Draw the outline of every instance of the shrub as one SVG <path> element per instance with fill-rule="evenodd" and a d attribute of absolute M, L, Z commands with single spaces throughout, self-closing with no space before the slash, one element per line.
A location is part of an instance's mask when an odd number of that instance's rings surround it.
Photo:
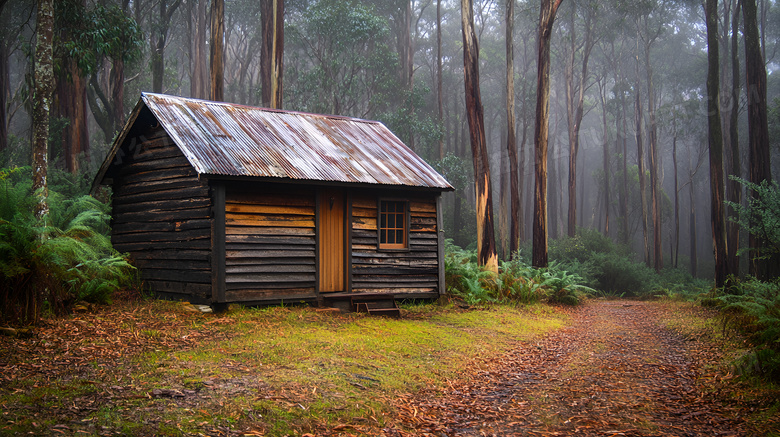
<path fill-rule="evenodd" d="M 29 168 L 0 171 L 1 188 L 6 196 L 0 196 L 0 307 L 2 319 L 17 323 L 32 323 L 37 320 L 45 304 L 55 312 L 64 309 L 68 303 L 78 300 L 106 303 L 113 291 L 132 282 L 134 268 L 111 245 L 108 235 L 110 218 L 107 206 L 88 196 L 67 199 L 50 189 L 48 224 L 43 224 L 32 215 L 33 197 Z"/>

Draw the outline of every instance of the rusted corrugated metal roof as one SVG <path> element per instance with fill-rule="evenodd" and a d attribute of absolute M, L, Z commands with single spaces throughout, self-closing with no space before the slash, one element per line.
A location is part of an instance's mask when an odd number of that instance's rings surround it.
<path fill-rule="evenodd" d="M 393 185 L 445 189 L 452 189 L 449 183 L 427 163 L 406 146 L 382 123 L 351 118 L 266 109 L 157 94 L 143 93 L 142 100 L 182 151 L 198 173 L 206 175 L 239 176 L 250 176 L 334 182 Z"/>

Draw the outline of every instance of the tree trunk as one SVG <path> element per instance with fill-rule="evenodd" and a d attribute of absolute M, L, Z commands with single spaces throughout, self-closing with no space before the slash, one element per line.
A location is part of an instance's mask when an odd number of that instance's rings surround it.
<path fill-rule="evenodd" d="M 622 161 L 623 181 L 623 186 L 621 191 L 622 195 L 621 204 L 622 226 L 622 240 L 624 244 L 628 245 L 629 241 L 629 233 L 628 192 L 627 139 L 628 130 L 627 129 L 627 115 L 625 96 L 621 95 L 621 102 L 623 110 L 622 116 L 622 153 L 623 157 Z"/>
<path fill-rule="evenodd" d="M 659 172 L 659 157 L 657 141 L 657 126 L 655 106 L 655 99 L 653 77 L 653 71 L 650 56 L 650 43 L 645 44 L 645 60 L 648 95 L 648 113 L 650 125 L 649 148 L 652 209 L 653 233 L 653 264 L 656 272 L 660 272 L 663 267 L 661 216 L 659 196 L 660 187 Z"/>
<path fill-rule="evenodd" d="M 57 75 L 55 88 L 56 102 L 54 109 L 58 117 L 68 119 L 68 125 L 64 128 L 61 136 L 62 146 L 62 154 L 65 170 L 72 174 L 78 174 L 80 170 L 79 165 L 79 158 L 82 153 L 87 154 L 89 149 L 88 142 L 87 110 L 86 103 L 86 82 L 74 59 L 63 59 L 63 71 Z M 110 141 L 111 137 L 106 139 Z"/>
<path fill-rule="evenodd" d="M 510 216 L 510 256 L 514 257 L 519 250 L 520 236 L 520 197 L 518 161 L 515 126 L 515 100 L 514 77 L 514 45 L 513 41 L 514 7 L 515 0 L 506 0 L 506 55 L 507 59 L 506 72 L 507 149 L 509 162 L 511 209 Z"/>
<path fill-rule="evenodd" d="M 606 105 L 606 86 L 599 81 L 599 96 L 601 100 L 602 108 L 603 148 L 603 160 L 604 182 L 604 199 L 605 203 L 604 208 L 605 219 L 604 226 L 604 235 L 609 237 L 610 213 L 610 176 L 609 143 L 610 145 L 607 123 L 607 113 L 608 113 Z"/>
<path fill-rule="evenodd" d="M 538 62 L 536 112 L 534 140 L 535 148 L 535 181 L 533 231 L 532 263 L 534 267 L 546 267 L 548 263 L 547 197 L 548 122 L 549 114 L 549 91 L 550 45 L 555 15 L 562 0 L 541 0 L 538 42 Z"/>
<path fill-rule="evenodd" d="M 689 226 L 690 248 L 690 271 L 692 276 L 696 277 L 698 272 L 697 253 L 696 221 L 696 212 L 693 177 L 691 176 L 690 184 L 689 199 L 690 204 L 689 211 Z"/>
<path fill-rule="evenodd" d="M 732 78 L 729 130 L 730 167 L 728 173 L 737 177 L 741 177 L 741 160 L 739 146 L 739 134 L 738 129 L 740 85 L 740 68 L 738 52 L 739 38 L 739 17 L 741 4 L 739 0 L 733 0 L 733 17 L 731 25 L 731 56 Z M 739 224 L 735 221 L 729 221 L 727 225 L 728 245 L 728 255 L 729 271 L 734 275 L 739 275 L 739 258 L 737 254 L 739 247 Z M 726 187 L 727 199 L 736 204 L 741 204 L 741 187 L 738 181 L 728 180 Z M 728 215 L 734 217 L 737 213 L 731 210 Z"/>
<path fill-rule="evenodd" d="M 38 200 L 34 212 L 36 217 L 44 221 L 48 213 L 48 205 L 47 201 L 48 193 L 47 175 L 48 171 L 48 152 L 49 116 L 54 85 L 53 58 L 53 41 L 54 7 L 53 0 L 39 0 L 36 19 L 36 42 L 34 62 L 34 87 L 33 96 L 32 131 L 33 138 L 32 145 L 32 177 L 32 187 Z"/>
<path fill-rule="evenodd" d="M 749 178 L 751 182 L 758 184 L 765 180 L 771 182 L 771 172 L 768 129 L 767 108 L 766 70 L 762 54 L 761 44 L 757 22 L 756 0 L 743 0 L 742 7 L 744 24 L 746 85 L 748 106 L 749 152 Z M 765 260 L 758 259 L 762 254 L 762 250 L 766 243 L 760 238 L 751 234 L 749 240 L 749 245 L 751 250 L 750 267 L 750 273 L 760 279 L 768 279 L 772 273 L 777 274 L 777 270 L 770 272 L 770 263 Z M 751 197 L 756 195 L 751 190 Z"/>
<path fill-rule="evenodd" d="M 679 206 L 678 170 L 677 159 L 677 139 L 678 135 L 677 126 L 677 120 L 675 116 L 673 116 L 673 131 L 672 152 L 674 179 L 674 215 L 675 225 L 674 238 L 673 267 L 678 268 L 679 246 L 679 233 L 680 229 Z"/>
<path fill-rule="evenodd" d="M 589 8 L 585 19 L 584 32 L 584 42 L 582 48 L 582 61 L 581 70 L 576 91 L 574 87 L 574 65 L 576 49 L 575 17 L 576 13 L 576 5 L 572 8 L 570 38 L 570 49 L 566 69 L 566 95 L 569 149 L 568 202 L 568 212 L 567 233 L 569 237 L 574 237 L 576 233 L 577 216 L 576 199 L 576 167 L 579 144 L 579 133 L 584 112 L 585 83 L 587 78 L 588 72 L 589 55 L 593 46 L 592 35 L 592 26 L 593 8 Z"/>
<path fill-rule="evenodd" d="M 207 0 L 199 0 L 196 6 L 195 19 L 195 29 L 192 42 L 194 50 L 192 66 L 191 88 L 190 93 L 193 98 L 205 99 L 209 96 L 206 66 L 206 30 Z"/>
<path fill-rule="evenodd" d="M 715 261 L 715 277 L 716 287 L 724 287 L 728 275 L 727 250 L 725 218 L 723 170 L 723 141 L 720 122 L 719 99 L 719 58 L 717 28 L 717 0 L 706 0 L 705 9 L 705 15 L 707 27 L 708 53 L 708 72 L 707 81 L 708 103 L 708 133 L 710 172 L 711 210 L 711 220 Z"/>
<path fill-rule="evenodd" d="M 436 17 L 437 47 L 437 72 L 436 76 L 437 86 L 437 99 L 438 107 L 439 125 L 444 126 L 443 103 L 443 80 L 442 75 L 443 71 L 442 52 L 441 10 L 441 4 L 442 0 L 437 0 Z M 445 135 L 441 135 L 439 142 L 439 159 L 444 159 L 444 142 Z"/>
<path fill-rule="evenodd" d="M 635 105 L 636 125 L 636 134 L 638 174 L 640 190 L 641 210 L 642 217 L 641 218 L 643 234 L 644 261 L 650 267 L 650 256 L 648 240 L 647 206 L 646 191 L 645 172 L 642 130 L 643 121 L 639 77 L 639 56 L 637 52 L 636 63 Z M 637 44 L 638 46 L 639 35 L 637 35 Z"/>
<path fill-rule="evenodd" d="M 210 34 L 211 38 L 210 51 L 210 64 L 211 68 L 210 75 L 210 99 L 214 101 L 224 101 L 224 6 L 224 0 L 212 0 L 211 9 L 211 19 Z"/>
<path fill-rule="evenodd" d="M 493 213 L 489 164 L 489 158 L 485 136 L 483 108 L 481 102 L 479 83 L 479 71 L 478 44 L 474 26 L 472 0 L 461 0 L 462 32 L 464 52 L 464 79 L 466 107 L 470 136 L 474 169 L 476 202 L 478 261 L 479 265 L 497 273 L 498 269 L 498 263 L 495 243 Z"/>
<path fill-rule="evenodd" d="M 124 67 L 124 60 L 120 57 L 113 61 L 110 75 L 111 89 L 111 99 L 113 103 L 112 110 L 113 108 L 114 131 L 115 133 L 120 131 L 124 127 L 125 121 L 125 116 L 123 104 L 124 96 L 124 84 L 125 80 Z"/>
<path fill-rule="evenodd" d="M 263 40 L 262 45 L 261 63 L 262 93 L 263 106 L 278 109 L 282 109 L 283 77 L 284 19 L 284 0 L 262 0 L 261 7 Z"/>
<path fill-rule="evenodd" d="M 6 109 L 7 99 L 10 92 L 9 66 L 8 59 L 8 46 L 6 40 L 2 39 L 0 42 L 0 153 L 7 149 L 8 141 L 8 126 Z M 2 12 L 2 8 L 0 8 L 0 12 Z"/>
<path fill-rule="evenodd" d="M 159 22 L 157 23 L 156 30 L 151 33 L 150 40 L 152 52 L 151 59 L 152 83 L 152 90 L 156 93 L 163 93 L 164 69 L 164 51 L 168 32 L 172 17 L 182 0 L 176 0 L 169 6 L 166 0 L 160 0 L 159 5 Z"/>

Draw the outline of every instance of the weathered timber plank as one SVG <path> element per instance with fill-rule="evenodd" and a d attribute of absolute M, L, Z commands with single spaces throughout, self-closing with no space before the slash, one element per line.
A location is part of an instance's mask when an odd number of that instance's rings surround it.
<path fill-rule="evenodd" d="M 205 197 L 196 197 L 189 199 L 162 200 L 139 203 L 126 203 L 119 201 L 115 202 L 113 206 L 114 215 L 129 213 L 161 211 L 174 211 L 188 209 L 208 207 L 211 205 L 210 199 Z"/>
<path fill-rule="evenodd" d="M 315 213 L 314 206 L 295 206 L 273 205 L 241 204 L 237 203 L 226 203 L 226 213 L 230 214 L 234 213 L 243 214 L 266 214 L 289 215 L 314 216 Z"/>
<path fill-rule="evenodd" d="M 431 213 L 425 212 L 410 212 L 410 216 L 413 218 L 418 218 L 416 217 L 423 218 L 431 218 L 436 219 L 436 214 L 435 212 Z"/>
<path fill-rule="evenodd" d="M 148 280 L 145 283 L 152 291 L 193 295 L 201 297 L 211 297 L 211 284 L 202 284 L 187 282 L 165 281 Z"/>
<path fill-rule="evenodd" d="M 435 223 L 434 225 L 430 225 L 412 224 L 410 227 L 410 231 L 417 232 L 436 232 Z"/>
<path fill-rule="evenodd" d="M 315 256 L 315 250 L 295 250 L 273 250 L 269 251 L 247 250 L 235 251 L 229 250 L 225 253 L 228 259 L 243 258 L 272 258 L 311 257 Z"/>
<path fill-rule="evenodd" d="M 434 252 L 424 252 L 411 254 L 411 252 L 375 252 L 353 251 L 352 254 L 353 258 L 366 258 L 389 259 L 404 259 L 427 258 L 437 258 L 437 254 Z M 356 260 L 352 262 L 360 262 Z"/>
<path fill-rule="evenodd" d="M 226 283 L 230 284 L 237 283 L 250 283 L 263 284 L 268 283 L 279 284 L 292 283 L 309 282 L 314 283 L 315 279 L 314 273 L 304 273 L 300 272 L 296 273 L 259 273 L 255 274 L 251 273 L 236 273 L 226 274 Z"/>
<path fill-rule="evenodd" d="M 289 289 L 282 292 L 278 290 L 239 289 L 235 290 L 228 290 L 226 293 L 226 300 L 230 302 L 244 302 L 267 301 L 289 301 L 293 302 L 304 299 L 316 299 L 313 287 L 305 288 Z"/>
<path fill-rule="evenodd" d="M 115 224 L 112 229 L 114 234 L 146 232 L 167 232 L 184 231 L 198 229 L 210 230 L 210 219 L 193 219 L 191 220 L 184 220 L 172 222 L 125 223 L 121 224 Z"/>
<path fill-rule="evenodd" d="M 210 261 L 210 250 L 188 250 L 184 250 L 146 251 L 134 251 L 131 258 L 135 260 L 148 260 L 158 262 L 158 261 L 175 260 Z"/>
<path fill-rule="evenodd" d="M 371 209 L 361 208 L 357 208 L 353 207 L 352 212 L 352 216 L 355 217 L 359 217 L 376 218 L 377 216 L 377 212 L 376 208 Z"/>
<path fill-rule="evenodd" d="M 352 205 L 353 209 L 357 208 L 372 209 L 376 210 L 377 206 L 377 199 L 375 198 L 360 196 L 354 196 L 352 200 Z"/>
<path fill-rule="evenodd" d="M 374 250 L 378 247 L 377 246 L 376 244 L 358 244 L 353 241 L 352 248 L 354 250 Z"/>
<path fill-rule="evenodd" d="M 253 250 L 260 251 L 282 251 L 292 249 L 289 245 L 283 244 L 265 244 L 243 243 L 227 243 L 225 249 L 235 251 Z M 299 245 L 294 247 L 295 250 L 305 250 L 310 249 L 314 251 L 315 247 L 314 243 L 309 245 Z"/>
<path fill-rule="evenodd" d="M 130 212 L 119 215 L 114 214 L 115 219 L 115 223 L 128 223 L 147 222 L 170 221 L 175 221 L 195 219 L 202 219 L 210 217 L 210 208 L 197 207 L 199 208 L 174 208 L 170 210 L 156 210 L 148 211 Z"/>
<path fill-rule="evenodd" d="M 175 167 L 177 168 L 160 169 L 156 169 L 148 171 L 124 175 L 115 179 L 115 186 L 132 183 L 137 183 L 147 181 L 157 181 L 182 178 L 188 178 L 197 183 L 197 174 L 194 168 L 190 167 Z M 117 183 L 116 181 L 121 181 L 121 183 Z"/>
<path fill-rule="evenodd" d="M 424 202 L 422 201 L 411 201 L 410 204 L 410 213 L 436 213 L 436 206 L 435 201 Z"/>
<path fill-rule="evenodd" d="M 370 230 L 354 229 L 353 227 L 352 234 L 353 239 L 356 238 L 367 238 L 372 239 L 375 241 L 377 240 L 378 236 L 376 229 Z"/>
<path fill-rule="evenodd" d="M 226 266 L 239 266 L 262 265 L 315 265 L 315 258 L 226 258 Z"/>
<path fill-rule="evenodd" d="M 226 214 L 226 222 L 228 226 L 256 226 L 279 227 L 294 227 L 299 228 L 303 227 L 314 228 L 314 219 L 304 219 L 292 218 L 300 216 L 272 216 L 268 215 L 258 216 L 254 216 L 234 214 Z"/>
<path fill-rule="evenodd" d="M 148 180 L 137 182 L 118 185 L 114 191 L 114 196 L 121 196 L 134 194 L 151 192 L 189 187 L 196 185 L 200 185 L 200 182 L 191 177 L 178 177 L 174 178 L 157 180 Z"/>
<path fill-rule="evenodd" d="M 255 235 L 239 235 L 229 234 L 226 238 L 226 243 L 261 244 L 272 244 L 295 245 L 309 245 L 314 246 L 315 242 L 314 236 L 277 236 Z"/>
<path fill-rule="evenodd" d="M 352 224 L 352 229 L 374 230 L 378 229 L 377 228 L 377 218 L 353 217 Z"/>
<path fill-rule="evenodd" d="M 276 236 L 315 236 L 315 230 L 312 228 L 295 228 L 273 227 L 247 226 L 228 226 L 226 229 L 226 235 L 253 235 Z"/>
<path fill-rule="evenodd" d="M 410 219 L 410 223 L 413 225 L 433 225 L 435 228 L 436 222 L 435 214 L 432 218 L 430 217 L 422 217 L 412 216 Z"/>
<path fill-rule="evenodd" d="M 156 161 L 136 162 L 130 162 L 120 167 L 119 175 L 121 176 L 149 171 L 158 171 L 162 169 L 183 168 L 192 168 L 186 158 L 182 155 L 177 157 L 155 160 Z"/>
<path fill-rule="evenodd" d="M 409 235 L 410 240 L 417 241 L 427 239 L 425 240 L 430 239 L 436 241 L 438 241 L 438 237 L 437 233 L 433 232 L 410 232 Z"/>
<path fill-rule="evenodd" d="M 243 290 L 283 290 L 287 289 L 314 288 L 315 284 L 313 281 L 309 282 L 301 281 L 303 282 L 298 282 L 278 283 L 270 282 L 259 284 L 253 282 L 247 283 L 226 283 L 226 291 Z"/>
<path fill-rule="evenodd" d="M 202 271 L 166 269 L 140 269 L 141 277 L 145 280 L 167 281 L 186 282 L 207 284 L 211 284 L 211 274 L 210 270 L 206 271 Z"/>
<path fill-rule="evenodd" d="M 436 288 L 353 288 L 353 292 L 360 293 L 366 292 L 383 293 L 385 292 L 394 294 L 398 298 L 398 294 L 420 294 L 436 293 Z M 432 296 L 418 296 L 421 298 L 432 297 L 436 297 L 435 294 Z M 399 298 L 406 298 L 408 297 L 402 296 Z"/>
<path fill-rule="evenodd" d="M 153 202 L 157 202 L 169 200 L 180 200 L 184 201 L 195 200 L 192 198 L 204 198 L 208 199 L 209 194 L 207 185 L 198 185 L 188 187 L 133 194 L 119 194 L 114 196 L 113 202 L 120 205 Z"/>
<path fill-rule="evenodd" d="M 301 193 L 297 192 L 291 193 L 269 193 L 265 192 L 261 193 L 244 193 L 228 190 L 226 200 L 227 204 L 262 205 L 293 206 L 305 206 L 314 207 L 315 203 L 314 192 L 306 193 Z"/>
<path fill-rule="evenodd" d="M 111 241 L 115 244 L 132 243 L 147 242 L 188 241 L 203 239 L 210 239 L 211 236 L 209 230 L 198 229 L 194 230 L 173 232 L 150 232 L 144 233 L 114 234 Z"/>
<path fill-rule="evenodd" d="M 375 258 L 362 258 L 360 259 L 353 259 L 353 266 L 357 267 L 366 265 L 371 266 L 371 265 L 388 266 L 409 266 L 411 265 L 425 267 L 434 267 L 438 265 L 438 261 L 432 258 L 424 259 L 415 258 L 397 259 L 383 258 L 385 259 Z"/>
<path fill-rule="evenodd" d="M 420 282 L 406 282 L 402 283 L 398 281 L 377 282 L 363 281 L 359 281 L 358 278 L 353 278 L 353 289 L 372 288 L 429 288 L 427 289 L 435 288 L 438 282 L 438 278 L 431 279 L 430 281 Z"/>
<path fill-rule="evenodd" d="M 225 268 L 227 274 L 267 273 L 309 273 L 314 274 L 316 270 L 314 265 L 298 264 L 294 265 L 284 264 L 272 265 L 274 264 L 265 264 L 261 265 L 229 265 Z"/>
<path fill-rule="evenodd" d="M 135 262 L 136 267 L 143 270 L 154 269 L 166 269 L 180 270 L 203 271 L 211 271 L 211 265 L 210 260 L 171 260 L 149 259 L 137 259 L 136 257 Z"/>
<path fill-rule="evenodd" d="M 352 272 L 353 275 L 433 275 L 437 274 L 437 266 L 429 266 L 425 267 L 421 266 L 395 266 L 373 265 L 353 265 Z"/>
<path fill-rule="evenodd" d="M 211 249 L 211 243 L 210 239 L 200 239 L 188 241 L 174 241 L 144 242 L 126 243 L 118 244 L 114 242 L 112 237 L 112 242 L 117 250 L 121 253 L 128 252 L 132 254 L 138 251 L 163 250 L 167 250 L 171 249 L 175 250 L 180 249 Z"/>

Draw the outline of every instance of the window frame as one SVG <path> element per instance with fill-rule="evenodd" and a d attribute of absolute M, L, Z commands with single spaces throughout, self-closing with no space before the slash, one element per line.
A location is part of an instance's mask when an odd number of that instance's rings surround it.
<path fill-rule="evenodd" d="M 409 209 L 410 203 L 408 199 L 402 198 L 379 198 L 377 202 L 377 249 L 383 251 L 409 251 L 410 210 Z M 392 228 L 386 227 L 382 228 L 382 206 L 387 203 L 391 203 L 402 204 L 404 208 L 403 215 L 404 222 L 402 228 L 395 227 L 391 229 L 401 229 L 403 232 L 403 243 L 382 243 L 383 228 L 385 231 Z"/>

